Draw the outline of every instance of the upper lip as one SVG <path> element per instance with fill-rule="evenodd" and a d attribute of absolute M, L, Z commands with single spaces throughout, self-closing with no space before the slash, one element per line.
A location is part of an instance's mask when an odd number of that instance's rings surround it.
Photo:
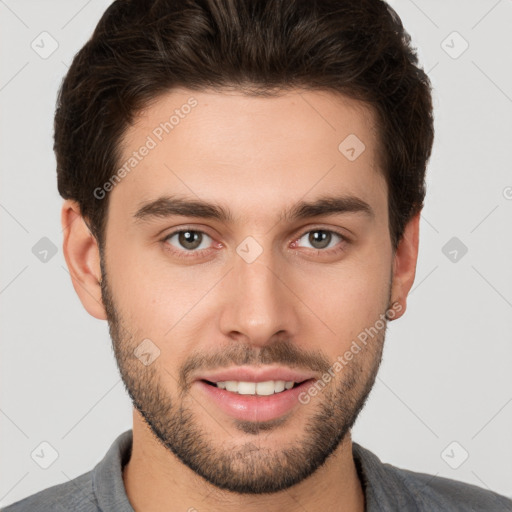
<path fill-rule="evenodd" d="M 237 381 L 250 382 L 278 381 L 276 380 L 299 382 L 315 378 L 315 373 L 310 371 L 303 371 L 295 369 L 283 367 L 258 367 L 238 366 L 204 373 L 198 376 L 197 380 L 207 380 L 211 382 Z"/>

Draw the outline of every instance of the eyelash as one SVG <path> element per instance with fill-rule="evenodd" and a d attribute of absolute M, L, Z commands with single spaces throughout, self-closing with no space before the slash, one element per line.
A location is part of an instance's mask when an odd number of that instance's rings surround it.
<path fill-rule="evenodd" d="M 166 242 L 175 235 L 179 235 L 181 233 L 191 231 L 195 233 L 200 233 L 212 238 L 208 233 L 197 229 L 184 227 L 178 230 L 174 231 L 167 235 L 161 240 L 164 244 L 165 250 L 169 251 L 174 256 L 185 259 L 189 258 L 193 258 L 204 251 L 208 251 L 211 249 L 193 250 L 194 251 L 178 250 L 173 248 Z M 321 226 L 316 228 L 311 228 L 303 232 L 297 237 L 296 237 L 294 241 L 298 241 L 305 235 L 311 232 L 322 231 L 337 235 L 342 241 L 333 248 L 327 250 L 323 249 L 308 249 L 315 252 L 316 255 L 322 253 L 330 255 L 335 255 L 346 250 L 345 249 L 344 244 L 351 242 L 345 235 L 335 230 L 322 228 Z"/>

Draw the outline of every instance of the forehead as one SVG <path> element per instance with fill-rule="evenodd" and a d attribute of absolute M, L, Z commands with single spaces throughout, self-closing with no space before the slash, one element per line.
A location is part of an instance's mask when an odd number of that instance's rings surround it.
<path fill-rule="evenodd" d="M 324 196 L 328 193 L 356 196 L 371 204 L 378 215 L 385 215 L 387 190 L 379 164 L 378 143 L 374 113 L 364 104 L 332 92 L 291 90 L 276 96 L 250 96 L 238 91 L 198 91 L 176 89 L 159 97 L 138 114 L 134 123 L 126 132 L 121 145 L 122 154 L 119 166 L 126 170 L 111 192 L 111 208 L 119 207 L 132 214 L 144 203 L 166 195 L 178 195 L 225 203 L 231 211 L 254 216 L 255 211 L 270 216 L 280 214 L 282 204 L 290 206 L 300 199 Z"/>

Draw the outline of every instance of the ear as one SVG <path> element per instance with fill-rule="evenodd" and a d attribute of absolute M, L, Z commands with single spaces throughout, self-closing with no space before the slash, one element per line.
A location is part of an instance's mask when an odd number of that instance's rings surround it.
<path fill-rule="evenodd" d="M 63 252 L 72 281 L 73 286 L 83 305 L 90 315 L 99 319 L 107 319 L 101 296 L 101 272 L 99 250 L 96 239 L 90 231 L 81 214 L 79 205 L 74 201 L 66 200 L 63 205 L 61 213 L 61 222 L 63 230 Z"/>
<path fill-rule="evenodd" d="M 404 314 L 407 306 L 407 296 L 414 282 L 417 262 L 419 241 L 419 226 L 421 211 L 409 221 L 405 227 L 403 235 L 396 250 L 393 264 L 392 299 L 392 304 L 397 301 L 401 304 L 401 310 L 396 312 L 394 319 L 398 318 Z"/>

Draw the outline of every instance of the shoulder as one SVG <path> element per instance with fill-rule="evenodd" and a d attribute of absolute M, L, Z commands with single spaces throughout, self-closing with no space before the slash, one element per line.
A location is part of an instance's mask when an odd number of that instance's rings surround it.
<path fill-rule="evenodd" d="M 369 511 L 377 510 L 386 512 L 397 510 L 440 512 L 512 512 L 512 500 L 493 491 L 470 484 L 444 477 L 404 469 L 388 463 L 383 463 L 373 452 L 353 442 L 353 455 L 359 475 L 365 488 L 365 494 Z"/>
<path fill-rule="evenodd" d="M 15 503 L 3 508 L 1 512 L 70 512 L 95 512 L 113 510 L 133 512 L 132 508 L 125 491 L 122 474 L 122 467 L 130 459 L 132 440 L 132 430 L 130 429 L 119 435 L 113 442 L 105 455 L 92 470 L 77 477 L 72 480 L 45 489 Z"/>
<path fill-rule="evenodd" d="M 389 471 L 393 471 L 397 477 L 401 479 L 416 499 L 418 503 L 433 510 L 461 511 L 470 512 L 487 512 L 491 511 L 512 512 L 512 500 L 504 496 L 478 486 L 444 477 L 427 474 L 399 468 L 389 465 Z"/>
<path fill-rule="evenodd" d="M 70 481 L 58 484 L 38 492 L 8 506 L 2 509 L 1 512 L 67 512 L 71 510 L 75 512 L 96 512 L 100 510 L 93 491 L 92 476 L 92 470 Z"/>

